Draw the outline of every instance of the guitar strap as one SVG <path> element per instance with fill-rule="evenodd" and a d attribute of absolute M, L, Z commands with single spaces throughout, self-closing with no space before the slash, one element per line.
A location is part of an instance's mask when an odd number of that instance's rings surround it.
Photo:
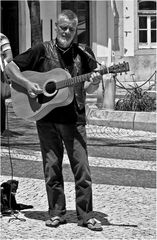
<path fill-rule="evenodd" d="M 85 47 L 81 44 L 77 44 L 77 48 L 84 54 L 89 58 L 91 59 L 99 65 L 102 66 L 102 64 L 95 59 L 90 53 L 86 51 Z M 72 76 L 77 76 L 78 71 L 76 70 L 78 70 L 77 67 L 77 58 L 78 57 L 74 58 L 74 49 L 72 48 L 72 55 L 74 64 L 73 65 L 73 69 L 74 70 L 70 71 Z M 69 71 L 69 70 L 66 66 L 62 58 L 61 57 L 60 52 L 58 51 L 57 52 L 60 63 L 62 68 Z M 61 50 L 58 46 L 59 45 L 55 44 L 56 46 L 57 51 L 59 48 Z M 71 47 L 71 46 L 65 51 L 65 52 L 69 50 Z"/>
<path fill-rule="evenodd" d="M 82 53 L 86 54 L 88 57 L 101 66 L 103 65 L 95 59 L 90 53 L 86 51 L 84 46 L 79 44 L 78 45 L 78 49 L 80 49 Z"/>
<path fill-rule="evenodd" d="M 104 81 L 102 81 L 97 90 L 97 102 L 96 104 L 98 108 L 101 108 L 103 103 L 104 87 L 105 89 Z M 103 67 L 103 65 L 99 62 L 89 53 L 88 53 L 82 45 L 78 45 L 78 48 L 91 59 L 96 62 L 99 66 Z"/>
<path fill-rule="evenodd" d="M 67 49 L 65 51 L 60 48 L 57 44 L 55 44 L 57 52 L 58 58 L 59 61 L 62 68 L 70 73 L 72 77 L 77 76 L 78 72 L 77 69 L 78 71 L 77 65 L 77 60 L 76 62 L 77 55 L 75 59 L 74 56 L 74 50 L 72 46 L 71 46 Z M 63 54 L 70 50 L 71 49 L 72 51 L 72 55 L 73 63 L 69 66 L 66 65 L 66 64 L 61 56 L 61 52 L 63 52 Z"/>

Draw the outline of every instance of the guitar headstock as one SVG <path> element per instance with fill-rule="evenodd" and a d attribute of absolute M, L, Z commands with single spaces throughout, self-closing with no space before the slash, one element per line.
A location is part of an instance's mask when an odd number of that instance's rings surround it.
<path fill-rule="evenodd" d="M 110 74 L 111 73 L 116 73 L 114 74 L 119 73 L 125 72 L 125 73 L 131 70 L 129 68 L 129 63 L 124 61 L 123 63 L 115 64 L 111 66 L 108 68 Z"/>

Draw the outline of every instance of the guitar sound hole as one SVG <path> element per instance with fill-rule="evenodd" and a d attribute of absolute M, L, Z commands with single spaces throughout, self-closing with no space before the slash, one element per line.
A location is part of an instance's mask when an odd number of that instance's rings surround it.
<path fill-rule="evenodd" d="M 49 94 L 53 94 L 56 90 L 56 86 L 55 82 L 48 82 L 45 87 L 46 92 Z"/>

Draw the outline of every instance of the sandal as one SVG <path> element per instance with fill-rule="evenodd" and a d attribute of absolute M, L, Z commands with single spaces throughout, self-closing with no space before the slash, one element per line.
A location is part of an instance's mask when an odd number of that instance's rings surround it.
<path fill-rule="evenodd" d="M 54 228 L 59 226 L 61 224 L 65 224 L 66 222 L 66 220 L 61 218 L 62 217 L 56 216 L 54 217 L 53 217 L 46 221 L 45 225 L 49 227 L 54 227 Z"/>
<path fill-rule="evenodd" d="M 101 222 L 94 218 L 90 219 L 87 221 L 87 228 L 93 231 L 102 231 L 103 229 L 101 223 Z"/>

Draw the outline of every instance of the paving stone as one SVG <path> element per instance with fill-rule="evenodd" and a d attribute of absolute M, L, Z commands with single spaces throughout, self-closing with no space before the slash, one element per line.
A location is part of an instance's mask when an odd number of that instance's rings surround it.
<path fill-rule="evenodd" d="M 21 178 L 15 178 L 19 180 L 19 187 L 16 199 L 19 202 L 27 204 L 32 204 L 35 208 L 28 210 L 23 210 L 17 217 L 25 220 L 25 222 L 14 218 L 14 215 L 12 221 L 8 222 L 9 217 L 5 217 L 1 218 L 1 235 L 2 239 L 30 239 L 34 240 L 51 239 L 94 239 L 92 240 L 99 239 L 125 239 L 129 240 L 134 239 L 142 239 L 147 240 L 155 239 L 156 228 L 155 215 L 155 189 L 150 189 L 119 186 L 115 186 L 99 184 L 93 184 L 93 197 L 94 211 L 96 218 L 102 221 L 103 229 L 105 231 L 96 233 L 84 228 L 77 226 L 77 221 L 75 209 L 75 202 L 74 183 L 70 182 L 65 182 L 65 190 L 67 205 L 67 224 L 60 226 L 56 229 L 52 229 L 45 226 L 45 221 L 48 217 L 47 210 L 47 201 L 44 180 Z M 0 182 L 7 180 L 7 176 L 1 176 Z"/>
<path fill-rule="evenodd" d="M 9 167 L 8 150 L 10 151 L 11 156 L 16 164 L 17 172 L 21 176 L 15 175 L 15 177 L 19 182 L 19 187 L 16 196 L 16 201 L 26 204 L 32 204 L 35 208 L 21 211 L 17 217 L 1 217 L 1 239 L 6 240 L 11 239 L 16 240 L 20 239 L 35 240 L 71 240 L 79 239 L 82 240 L 88 239 L 95 240 L 133 240 L 156 240 L 156 190 L 154 185 L 156 166 L 154 159 L 144 159 L 140 161 L 130 158 L 123 159 L 96 157 L 89 156 L 89 160 L 93 177 L 93 202 L 95 217 L 103 222 L 103 232 L 93 232 L 85 228 L 77 226 L 77 220 L 75 208 L 75 187 L 67 156 L 65 153 L 64 157 L 65 185 L 65 190 L 67 206 L 67 213 L 66 215 L 68 223 L 60 226 L 56 229 L 52 229 L 45 226 L 45 221 L 48 217 L 47 208 L 47 200 L 45 186 L 42 169 L 42 163 L 39 142 L 36 129 L 34 122 L 28 122 L 15 116 L 11 105 L 9 105 L 9 129 L 12 136 L 1 138 L 2 144 L 1 154 L 3 166 L 7 172 Z M 126 141 L 130 143 L 144 141 L 151 142 L 156 140 L 156 135 L 154 132 L 117 128 L 113 128 L 105 126 L 90 125 L 87 125 L 87 133 L 88 141 L 93 141 L 98 139 L 107 141 L 107 139 Z M 1 183 L 9 179 L 11 175 L 1 175 L 0 182 Z M 29 164 L 31 178 L 23 174 Z M 39 178 L 35 177 L 39 174 L 41 175 Z M 8 149 L 8 139 L 10 148 Z"/>

